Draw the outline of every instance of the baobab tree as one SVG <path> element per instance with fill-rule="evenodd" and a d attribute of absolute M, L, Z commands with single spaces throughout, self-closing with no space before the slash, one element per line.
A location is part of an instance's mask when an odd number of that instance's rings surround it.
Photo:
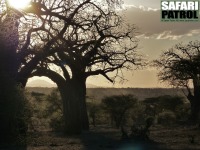
<path fill-rule="evenodd" d="M 119 1 L 101 1 L 101 2 L 90 0 L 75 1 L 55 0 L 40 0 L 38 1 L 32 1 L 29 7 L 22 10 L 22 17 L 19 18 L 19 42 L 18 47 L 14 52 L 14 56 L 17 61 L 16 69 L 17 71 L 15 78 L 16 82 L 25 87 L 29 77 L 36 75 L 44 75 L 52 79 L 56 82 L 62 95 L 66 126 L 66 132 L 70 133 L 79 133 L 83 129 L 88 129 L 88 123 L 85 102 L 85 82 L 88 77 L 94 75 L 102 75 L 110 81 L 113 82 L 116 77 L 119 77 L 120 73 L 124 68 L 129 70 L 140 65 L 141 58 L 136 54 L 137 40 L 134 35 L 136 31 L 134 27 L 130 27 L 123 22 L 122 18 L 117 15 L 113 6 L 115 4 L 119 4 Z M 57 66 L 62 70 L 63 74 L 61 77 L 52 67 L 52 64 Z M 114 77 L 109 76 L 110 71 L 116 73 Z"/>
<path fill-rule="evenodd" d="M 66 132 L 80 133 L 82 129 L 89 129 L 85 99 L 86 93 L 86 81 L 89 76 L 101 75 L 111 82 L 114 82 L 117 77 L 123 78 L 122 73 L 124 69 L 131 70 L 143 65 L 141 56 L 137 53 L 137 43 L 138 41 L 135 36 L 136 32 L 136 28 L 133 26 L 129 26 L 124 23 L 122 18 L 113 11 L 111 10 L 102 12 L 98 7 L 93 7 L 92 12 L 90 9 L 90 13 L 85 13 L 86 10 L 82 10 L 82 16 L 79 15 L 80 21 L 82 18 L 82 23 L 80 27 L 66 31 L 67 33 L 62 39 L 63 43 L 56 48 L 60 50 L 53 55 L 42 62 L 32 74 L 32 76 L 46 76 L 56 82 L 63 98 L 64 109 L 64 113 L 66 124 Z M 60 74 L 54 70 L 51 69 L 52 64 L 60 68 L 62 74 Z M 108 73 L 114 72 L 112 76 Z M 87 24 L 83 23 L 87 22 Z"/>
<path fill-rule="evenodd" d="M 186 96 L 190 102 L 191 106 L 191 115 L 190 119 L 193 121 L 197 121 L 199 119 L 200 107 L 200 42 L 198 41 L 192 41 L 187 44 L 183 44 L 181 43 L 176 45 L 163 53 L 159 59 L 154 61 L 154 64 L 159 70 L 158 76 L 161 81 L 165 81 L 169 83 L 169 84 L 177 87 L 186 88 L 188 93 Z"/>

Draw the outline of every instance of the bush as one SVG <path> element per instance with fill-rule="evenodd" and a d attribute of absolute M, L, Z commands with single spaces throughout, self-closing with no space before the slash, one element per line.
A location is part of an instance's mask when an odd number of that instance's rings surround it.
<path fill-rule="evenodd" d="M 154 121 L 154 117 L 148 117 L 144 120 L 146 121 L 142 124 L 133 124 L 131 128 L 131 133 L 130 137 L 136 140 L 148 140 L 149 138 L 150 132 L 149 128 L 153 125 Z"/>
<path fill-rule="evenodd" d="M 100 117 L 101 113 L 102 115 L 101 108 L 100 104 L 97 104 L 89 102 L 88 101 L 87 106 L 89 116 L 89 120 L 90 119 L 92 120 L 90 121 L 95 128 L 96 124 L 99 124 L 101 122 L 100 118 L 101 120 L 101 115 Z"/>
<path fill-rule="evenodd" d="M 178 120 L 183 121 L 187 121 L 190 115 L 190 104 L 188 103 L 186 104 L 185 104 L 182 106 L 177 107 L 176 112 L 176 116 Z"/>
<path fill-rule="evenodd" d="M 178 107 L 183 105 L 184 103 L 184 98 L 179 96 L 175 96 L 165 95 L 164 96 L 154 97 L 145 99 L 144 102 L 145 103 L 149 105 L 155 105 L 157 110 L 157 112 L 162 112 L 164 110 L 169 110 L 175 112 L 177 108 Z"/>
<path fill-rule="evenodd" d="M 169 111 L 165 111 L 161 113 L 158 115 L 158 123 L 164 125 L 171 125 L 176 121 L 176 117 L 174 113 L 175 112 Z"/>
<path fill-rule="evenodd" d="M 131 110 L 131 118 L 133 122 L 133 124 L 145 124 L 145 119 L 147 116 L 146 112 L 145 114 L 146 107 L 143 103 L 139 102 L 137 102 Z"/>
<path fill-rule="evenodd" d="M 50 123 L 50 127 L 56 131 L 63 131 L 65 123 L 64 125 L 64 119 L 59 113 L 57 118 L 56 116 L 52 118 L 51 117 Z"/>
<path fill-rule="evenodd" d="M 114 96 L 106 97 L 102 100 L 103 108 L 110 116 L 111 122 L 113 121 L 115 122 L 115 126 L 118 128 L 123 125 L 126 121 L 127 117 L 127 113 L 129 113 L 129 110 L 136 104 L 137 100 L 133 95 L 123 95 L 119 96 Z"/>
<path fill-rule="evenodd" d="M 54 89 L 47 97 L 46 100 L 48 103 L 47 102 L 47 107 L 45 111 L 45 117 L 49 119 L 50 121 L 50 127 L 55 130 L 62 130 L 64 126 L 63 110 L 62 106 L 62 101 L 60 95 L 58 91 L 58 89 Z"/>

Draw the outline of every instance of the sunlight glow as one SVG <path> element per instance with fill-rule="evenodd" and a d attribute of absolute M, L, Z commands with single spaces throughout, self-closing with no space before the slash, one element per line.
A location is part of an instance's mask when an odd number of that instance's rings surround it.
<path fill-rule="evenodd" d="M 28 6 L 31 0 L 8 0 L 8 2 L 10 6 L 15 8 L 18 9 L 22 9 Z"/>

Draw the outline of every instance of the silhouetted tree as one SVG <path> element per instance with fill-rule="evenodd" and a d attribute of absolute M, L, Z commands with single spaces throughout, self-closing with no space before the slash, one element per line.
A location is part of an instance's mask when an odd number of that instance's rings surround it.
<path fill-rule="evenodd" d="M 40 63 L 37 68 L 32 74 L 32 76 L 46 76 L 56 82 L 60 91 L 63 100 L 66 128 L 66 132 L 79 133 L 83 129 L 88 129 L 89 127 L 85 98 L 86 92 L 86 79 L 91 76 L 97 75 L 101 75 L 112 82 L 118 77 L 123 78 L 122 69 L 130 70 L 141 65 L 141 57 L 136 53 L 137 43 L 137 39 L 135 38 L 136 28 L 132 26 L 127 25 L 119 15 L 114 10 L 107 7 L 101 8 L 102 2 L 95 5 L 90 3 L 89 2 L 86 6 L 79 10 L 79 14 L 75 16 L 75 20 L 79 22 L 79 26 L 74 25 L 62 31 L 63 35 L 59 36 L 59 43 L 53 48 L 57 51 L 50 57 L 49 57 Z M 50 68 L 55 65 L 60 68 L 62 75 L 61 74 Z M 115 72 L 110 75 L 109 72 Z"/>
<path fill-rule="evenodd" d="M 17 69 L 16 81 L 25 87 L 28 78 L 35 75 L 46 76 L 56 82 L 61 93 L 63 101 L 63 109 L 65 118 L 66 132 L 71 133 L 80 133 L 81 129 L 89 129 L 85 100 L 86 87 L 85 86 L 86 79 L 90 76 L 97 75 L 102 75 L 110 81 L 113 82 L 116 77 L 122 77 L 119 76 L 122 69 L 131 69 L 135 66 L 139 66 L 141 59 L 136 53 L 137 41 L 135 38 L 135 28 L 125 24 L 121 17 L 119 17 L 115 11 L 115 5 L 119 5 L 121 1 L 114 0 L 110 1 L 95 1 L 89 0 L 77 1 L 55 0 L 51 1 L 42 0 L 38 1 L 32 1 L 29 8 L 23 10 L 23 17 L 20 18 L 19 35 L 19 43 L 17 51 L 16 49 Z M 61 75 L 53 69 L 54 66 L 58 66 L 64 75 Z M 107 74 L 114 71 L 115 75 L 111 77 Z"/>
<path fill-rule="evenodd" d="M 159 59 L 154 61 L 154 64 L 159 70 L 158 76 L 161 81 L 166 81 L 171 85 L 178 87 L 182 87 L 180 88 L 186 87 L 188 94 L 186 95 L 191 105 L 191 120 L 195 121 L 199 118 L 200 106 L 200 41 L 196 41 L 192 42 L 192 41 L 187 44 L 185 44 L 185 45 L 181 43 L 176 45 L 163 53 Z"/>

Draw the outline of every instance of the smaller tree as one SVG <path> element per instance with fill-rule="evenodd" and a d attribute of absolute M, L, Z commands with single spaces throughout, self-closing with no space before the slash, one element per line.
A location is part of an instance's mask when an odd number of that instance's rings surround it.
<path fill-rule="evenodd" d="M 176 87 L 186 88 L 188 92 L 186 96 L 190 102 L 191 106 L 191 115 L 190 119 L 195 122 L 199 119 L 200 113 L 200 60 L 200 42 L 198 41 L 193 41 L 195 42 L 190 42 L 187 44 L 181 44 L 181 43 L 176 45 L 170 49 L 164 52 L 163 53 L 159 59 L 154 61 L 154 64 L 159 70 L 158 76 L 161 81 L 166 81 L 171 85 L 175 86 Z"/>
<path fill-rule="evenodd" d="M 102 101 L 103 107 L 109 114 L 111 118 L 112 119 L 110 120 L 115 122 L 115 125 L 118 129 L 121 125 L 122 126 L 126 119 L 128 111 L 132 108 L 137 101 L 137 97 L 136 99 L 133 95 L 121 95 L 119 96 L 115 96 L 105 97 Z"/>

